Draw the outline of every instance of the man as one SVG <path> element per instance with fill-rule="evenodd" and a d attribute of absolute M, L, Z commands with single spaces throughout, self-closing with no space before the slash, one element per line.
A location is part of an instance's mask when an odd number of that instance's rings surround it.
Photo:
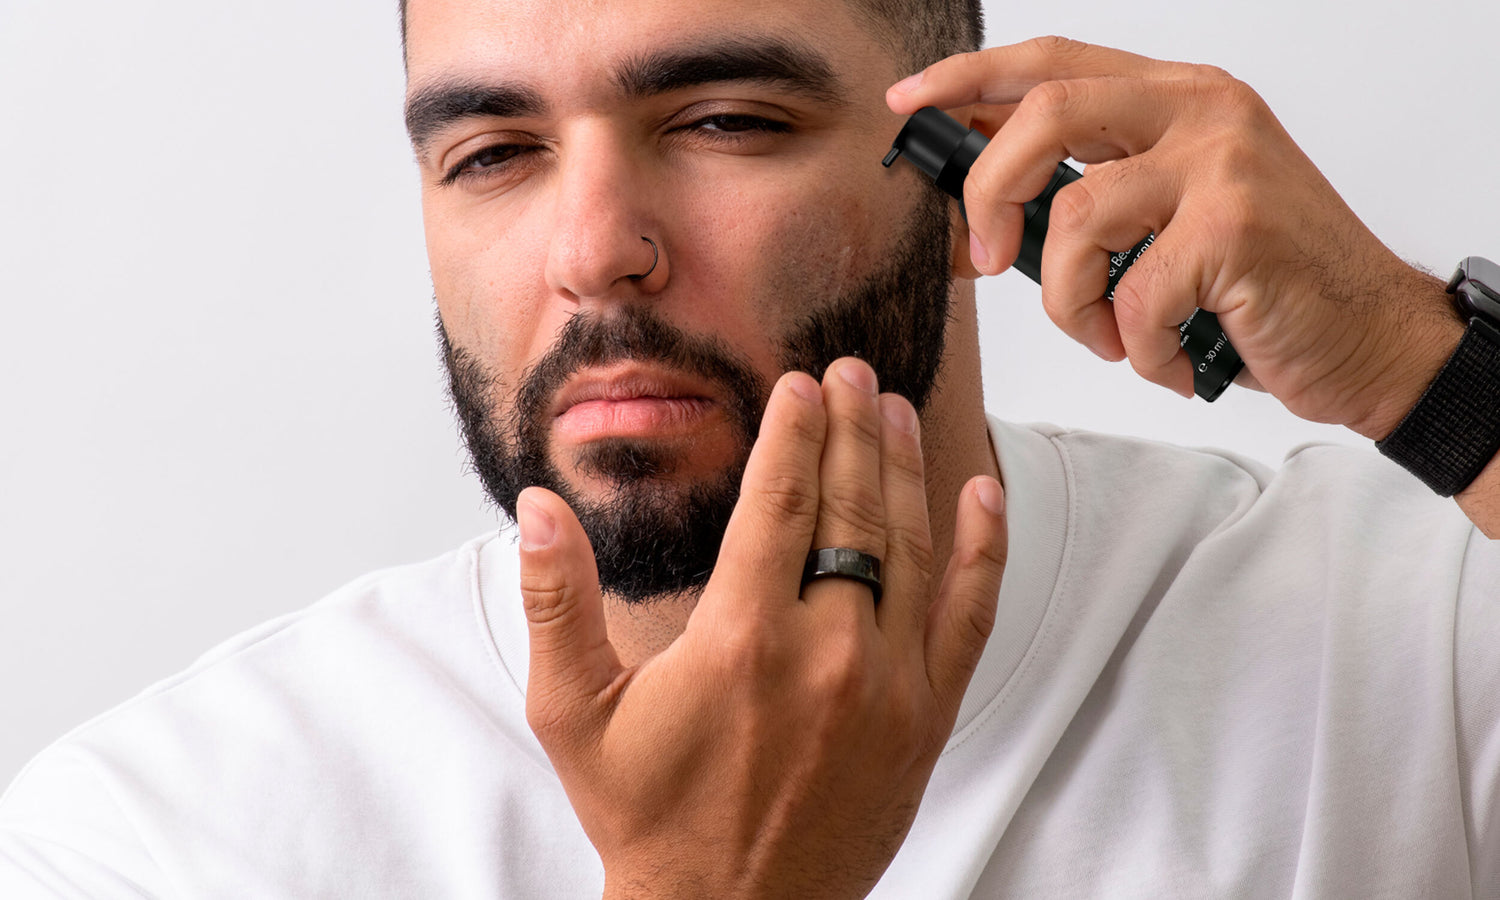
<path fill-rule="evenodd" d="M 1058 197 L 1043 265 L 1043 302 L 1069 334 L 1184 393 L 1191 378 L 1174 332 L 1196 305 L 1218 313 L 1257 382 L 1299 413 L 1383 439 L 1415 404 L 1465 331 L 1440 283 L 1401 264 L 1358 224 L 1248 90 L 1221 73 L 1049 40 L 936 62 L 916 82 L 897 79 L 979 41 L 976 10 L 865 3 L 500 4 L 414 0 L 406 10 L 409 124 L 423 174 L 425 220 L 456 405 L 485 484 L 519 524 L 520 542 L 480 541 L 431 564 L 374 576 L 236 642 L 40 757 L 0 803 L 0 885 L 10 894 L 260 896 L 1055 895 L 1459 893 L 1494 890 L 1498 672 L 1483 650 L 1500 560 L 1458 510 L 1374 456 L 1307 450 L 1277 476 L 1217 456 L 985 421 L 981 405 L 972 280 L 1015 257 L 1020 210 L 1063 155 L 1103 165 Z M 955 109 L 998 139 L 968 179 L 966 221 L 912 172 L 873 167 L 906 115 L 927 104 Z M 1490 464 L 1459 497 L 1459 508 L 1493 534 L 1499 465 Z M 1160 238 L 1103 304 L 1105 254 L 1149 232 Z M 824 564 L 840 577 L 807 577 L 809 551 L 847 549 Z"/>

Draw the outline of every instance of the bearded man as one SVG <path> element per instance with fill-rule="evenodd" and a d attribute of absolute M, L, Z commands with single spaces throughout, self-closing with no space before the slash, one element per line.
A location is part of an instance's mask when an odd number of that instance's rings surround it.
<path fill-rule="evenodd" d="M 837 897 L 1466 895 L 1494 890 L 1500 869 L 1500 664 L 1483 639 L 1500 627 L 1500 552 L 1479 534 L 1500 532 L 1500 464 L 1474 459 L 1448 501 L 1373 453 L 1311 447 L 1274 472 L 1225 456 L 985 418 L 973 282 L 1016 259 L 1023 209 L 1067 155 L 1096 166 L 1056 195 L 1041 273 L 1043 301 L 1060 328 L 1152 381 L 1190 396 L 1193 375 L 1176 330 L 1196 307 L 1215 312 L 1247 365 L 1246 379 L 1302 415 L 1389 442 L 1481 332 L 1456 312 L 1442 282 L 1406 266 L 1365 230 L 1248 88 L 1222 72 L 1051 39 L 983 51 L 979 4 L 959 1 L 413 0 L 404 6 L 409 130 L 422 175 L 426 234 L 453 397 L 478 472 L 519 536 L 484 536 L 433 562 L 370 575 L 307 610 L 245 635 L 43 753 L 0 802 L 0 885 L 5 896 Z M 876 166 L 907 116 L 931 104 L 998 138 L 976 161 L 960 210 L 911 169 Z M 1110 254 L 1150 234 L 1158 238 L 1104 301 Z"/>

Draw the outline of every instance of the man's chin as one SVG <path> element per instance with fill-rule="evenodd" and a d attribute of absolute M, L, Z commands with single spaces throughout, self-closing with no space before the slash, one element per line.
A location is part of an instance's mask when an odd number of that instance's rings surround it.
<path fill-rule="evenodd" d="M 616 437 L 591 441 L 571 450 L 571 465 L 561 471 L 572 471 L 579 481 L 597 487 L 613 486 L 620 488 L 639 482 L 669 482 L 684 468 L 683 454 L 680 449 L 664 442 L 647 439 Z"/>
<path fill-rule="evenodd" d="M 594 550 L 603 591 L 628 603 L 642 603 L 701 590 L 716 563 L 719 545 L 736 502 L 743 466 L 731 465 L 705 477 L 688 477 L 681 471 L 657 471 L 662 462 L 644 453 L 639 459 L 629 446 L 593 454 L 589 462 L 597 474 L 560 476 L 558 486 L 578 516 Z"/>
<path fill-rule="evenodd" d="M 662 433 L 601 435 L 582 441 L 569 440 L 568 434 L 555 431 L 549 436 L 548 456 L 555 470 L 570 482 L 599 489 L 622 488 L 637 482 L 676 483 L 686 485 L 719 482 L 727 472 L 742 470 L 749 454 L 749 444 L 726 417 L 716 416 L 690 429 L 668 430 Z"/>
<path fill-rule="evenodd" d="M 574 451 L 568 464 L 556 467 L 568 491 L 576 501 L 587 504 L 647 503 L 659 509 L 668 509 L 679 504 L 686 504 L 690 495 L 707 490 L 722 491 L 726 482 L 737 486 L 744 463 L 743 459 L 716 461 L 694 457 L 690 449 L 649 441 L 618 438 L 592 442 Z"/>

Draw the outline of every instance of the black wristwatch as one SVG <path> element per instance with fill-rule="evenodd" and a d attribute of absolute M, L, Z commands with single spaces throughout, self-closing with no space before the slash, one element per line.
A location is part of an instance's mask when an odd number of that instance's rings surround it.
<path fill-rule="evenodd" d="M 1461 317 L 1470 323 L 1464 337 L 1419 401 L 1392 433 L 1376 445 L 1383 454 L 1409 470 L 1441 496 L 1451 496 L 1464 490 L 1500 450 L 1500 265 L 1478 256 L 1464 259 L 1446 286 Z"/>

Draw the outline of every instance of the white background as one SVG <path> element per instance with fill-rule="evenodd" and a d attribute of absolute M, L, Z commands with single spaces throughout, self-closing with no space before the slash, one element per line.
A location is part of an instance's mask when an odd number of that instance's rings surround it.
<path fill-rule="evenodd" d="M 467 468 L 442 392 L 414 169 L 401 125 L 402 78 L 393 3 L 0 0 L 0 785 L 50 739 L 184 666 L 209 646 L 266 618 L 301 607 L 363 571 L 432 556 L 498 523 Z M 1445 274 L 1465 254 L 1500 254 L 1500 72 L 1491 50 L 1500 36 L 1500 4 L 1475 1 L 1340 4 L 1312 0 L 988 3 L 990 44 L 1055 32 L 1158 56 L 1219 64 L 1256 87 L 1357 212 L 1399 255 Z M 1040 311 L 1035 286 L 1009 273 L 981 283 L 987 397 L 996 414 L 1237 449 L 1272 463 L 1302 440 L 1361 440 L 1295 421 L 1269 400 L 1234 388 L 1214 406 L 1180 400 L 1100 361 L 1056 333 Z"/>

